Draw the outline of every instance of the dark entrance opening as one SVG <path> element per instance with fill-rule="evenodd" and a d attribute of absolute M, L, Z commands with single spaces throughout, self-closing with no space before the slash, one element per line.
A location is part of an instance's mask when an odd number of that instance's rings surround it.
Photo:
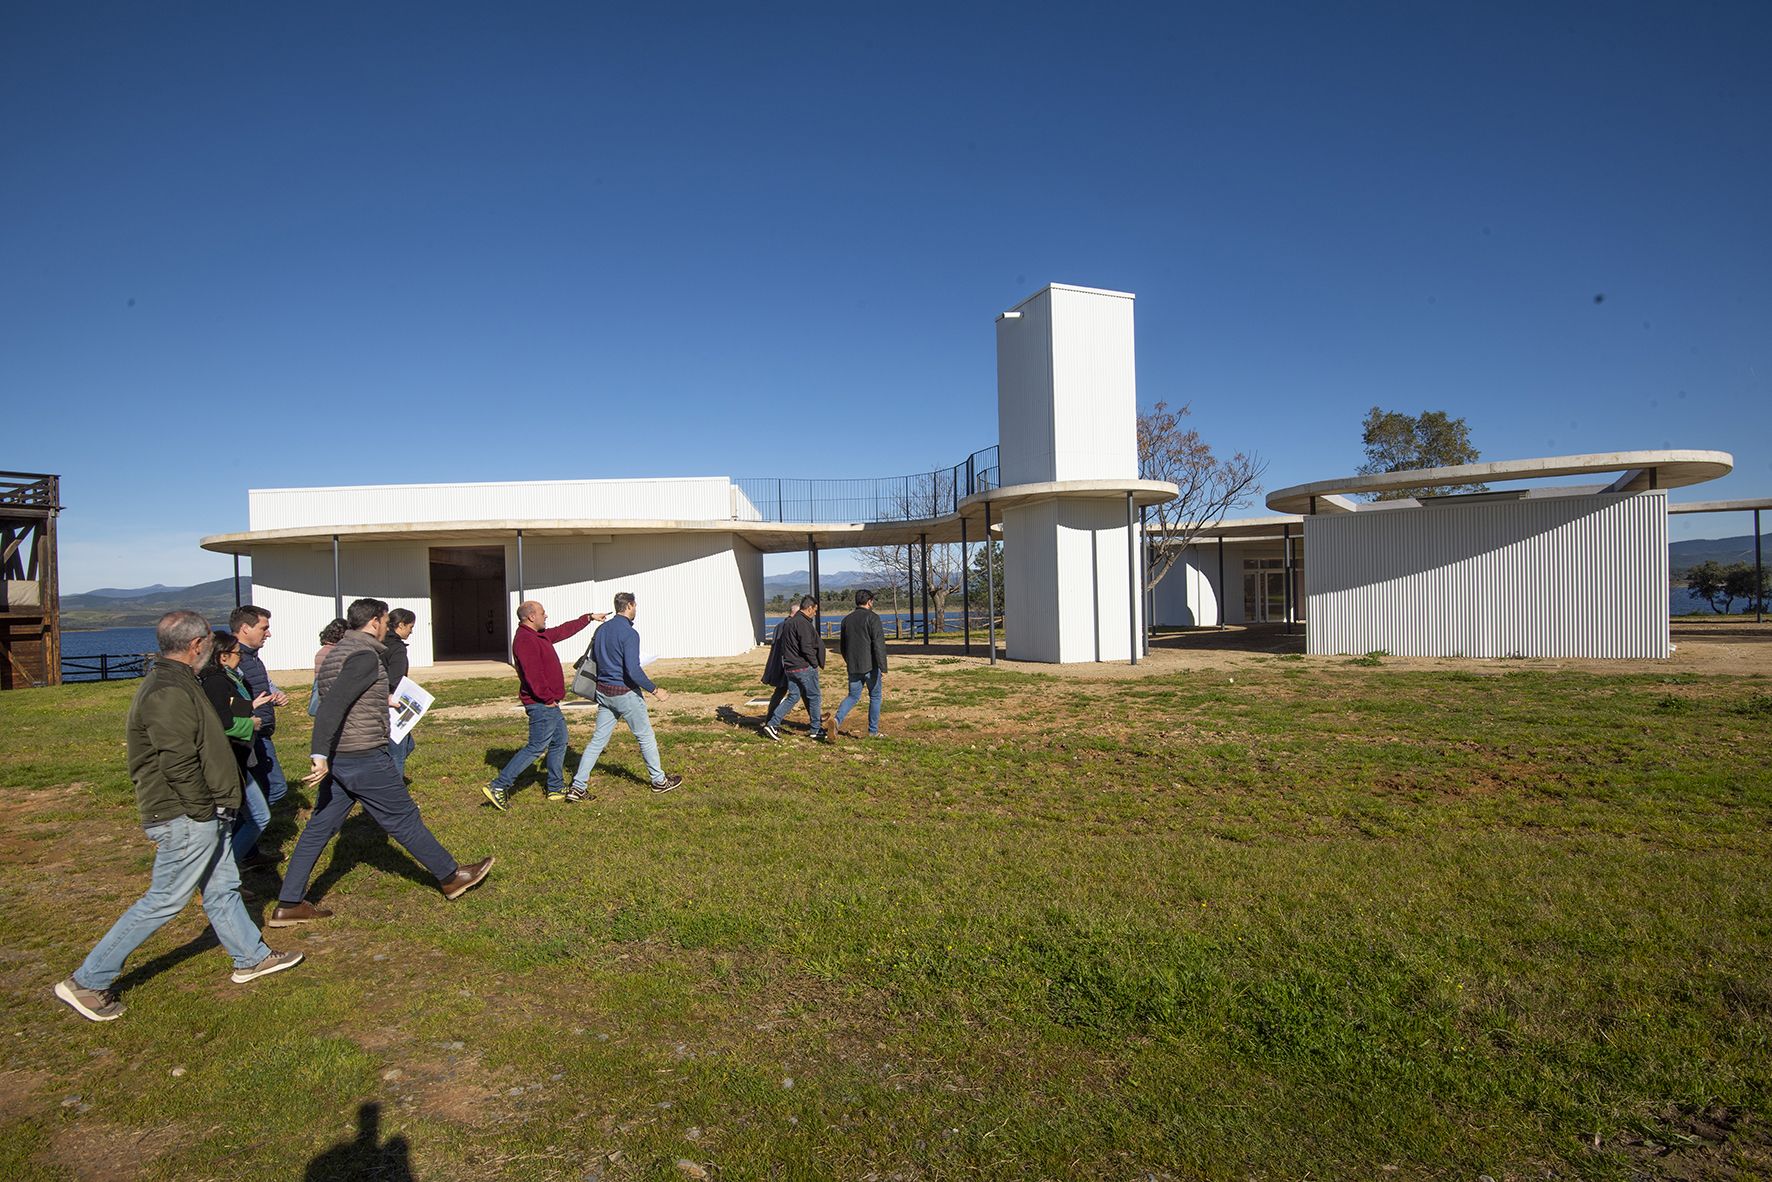
<path fill-rule="evenodd" d="M 429 553 L 434 660 L 507 659 L 509 630 L 504 548 L 500 547 L 461 547 L 457 548 L 432 548 Z"/>

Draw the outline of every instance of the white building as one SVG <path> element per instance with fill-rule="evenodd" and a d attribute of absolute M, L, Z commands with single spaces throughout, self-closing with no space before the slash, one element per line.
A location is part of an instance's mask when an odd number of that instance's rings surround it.
<path fill-rule="evenodd" d="M 506 659 L 520 601 L 540 599 L 555 622 L 609 608 L 617 590 L 635 593 L 648 657 L 717 656 L 744 652 L 763 641 L 762 553 L 806 549 L 815 586 L 821 549 L 975 542 L 1000 529 L 1016 589 L 1004 618 L 1009 657 L 1045 661 L 1136 660 L 1141 653 L 1136 509 L 1174 496 L 1175 486 L 1137 479 L 1131 295 L 1054 284 L 1005 314 L 999 323 L 1000 411 L 1008 430 L 1000 464 L 981 470 L 973 457 L 951 470 L 905 478 L 906 503 L 928 514 L 913 520 L 868 519 L 894 510 L 893 499 L 779 491 L 814 482 L 785 480 L 751 498 L 730 478 L 544 481 L 250 490 L 248 531 L 204 538 L 205 549 L 252 558 L 253 602 L 271 612 L 275 624 L 263 658 L 272 668 L 301 668 L 310 661 L 318 632 L 353 599 L 372 596 L 412 610 L 417 618 L 409 645 L 414 668 L 445 660 Z M 562 658 L 575 657 L 583 637 L 562 643 Z"/>
<path fill-rule="evenodd" d="M 1669 649 L 1668 489 L 1712 480 L 1732 470 L 1733 458 L 1723 452 L 1663 450 L 1552 457 L 1333 479 L 1276 490 L 1267 505 L 1290 515 L 1225 523 L 1191 545 L 1157 592 L 1156 620 L 1195 624 L 1286 622 L 1304 626 L 1309 653 L 1488 657 L 1667 657 Z M 1420 486 L 1452 486 L 1617 473 L 1602 485 L 1522 487 L 1419 499 L 1355 502 L 1351 495 Z"/>

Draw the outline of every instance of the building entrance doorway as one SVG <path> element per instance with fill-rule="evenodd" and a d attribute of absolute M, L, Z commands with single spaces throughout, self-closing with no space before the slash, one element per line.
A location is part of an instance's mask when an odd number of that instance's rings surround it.
<path fill-rule="evenodd" d="M 1287 619 L 1288 577 L 1283 558 L 1245 560 L 1244 585 L 1244 623 L 1282 623 Z M 1302 563 L 1295 574 L 1302 580 Z M 1303 618 L 1301 610 L 1295 618 Z"/>
<path fill-rule="evenodd" d="M 429 552 L 433 646 L 436 660 L 506 659 L 508 655 L 508 599 L 505 576 L 505 557 L 503 547 L 460 547 L 456 548 L 432 548 Z"/>

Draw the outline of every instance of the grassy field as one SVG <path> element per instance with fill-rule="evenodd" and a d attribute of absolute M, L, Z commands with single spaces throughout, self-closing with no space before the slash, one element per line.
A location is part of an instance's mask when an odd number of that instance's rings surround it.
<path fill-rule="evenodd" d="M 756 670 L 716 664 L 671 672 L 679 697 L 655 712 L 667 768 L 690 777 L 680 792 L 652 797 L 632 737 L 620 732 L 584 806 L 549 804 L 528 777 L 499 815 L 477 791 L 522 739 L 509 680 L 446 682 L 408 770 L 429 823 L 459 857 L 499 856 L 490 881 L 454 905 L 361 816 L 322 863 L 314 890 L 337 918 L 267 937 L 310 958 L 293 972 L 235 987 L 195 905 L 131 960 L 121 1022 L 85 1023 L 48 993 L 144 885 L 152 851 L 136 827 L 120 737 L 132 684 L 0 694 L 0 996 L 12 1050 L 0 1070 L 0 1178 L 848 1178 L 1758 1178 L 1772 1174 L 1772 678 L 1491 666 L 1404 671 L 1385 663 L 1254 655 L 1226 667 L 1097 680 L 935 657 L 896 665 L 881 742 L 768 744 L 743 724 Z M 286 765 L 302 764 L 307 720 L 297 708 L 278 735 Z M 589 714 L 574 714 L 572 767 L 589 734 Z"/>

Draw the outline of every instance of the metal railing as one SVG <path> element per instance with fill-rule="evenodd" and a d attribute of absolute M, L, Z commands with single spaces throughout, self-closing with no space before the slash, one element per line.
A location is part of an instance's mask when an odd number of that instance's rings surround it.
<path fill-rule="evenodd" d="M 61 660 L 61 675 L 63 683 L 132 679 L 144 677 L 153 659 L 153 654 L 97 654 L 85 656 L 63 656 Z"/>
<path fill-rule="evenodd" d="M 735 520 L 823 523 L 884 522 L 936 518 L 955 513 L 959 500 L 1000 486 L 999 448 L 995 445 L 975 452 L 950 468 L 900 477 L 850 479 L 734 478 L 739 495 L 734 507 Z"/>

